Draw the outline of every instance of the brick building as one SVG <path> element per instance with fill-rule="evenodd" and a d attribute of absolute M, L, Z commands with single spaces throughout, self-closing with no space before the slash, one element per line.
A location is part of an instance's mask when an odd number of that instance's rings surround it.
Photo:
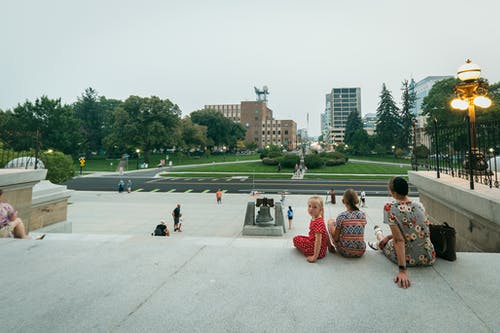
<path fill-rule="evenodd" d="M 273 111 L 267 107 L 266 101 L 243 101 L 239 104 L 204 105 L 206 109 L 212 109 L 220 112 L 226 117 L 236 122 L 241 123 L 246 130 L 245 142 L 248 143 L 254 142 L 260 149 L 270 145 L 283 146 L 285 149 L 292 150 L 296 149 L 297 143 L 297 124 L 292 120 L 278 120 L 273 118 Z"/>

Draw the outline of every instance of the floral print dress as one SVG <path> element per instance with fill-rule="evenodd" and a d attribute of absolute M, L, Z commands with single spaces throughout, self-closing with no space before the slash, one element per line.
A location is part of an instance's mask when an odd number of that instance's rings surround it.
<path fill-rule="evenodd" d="M 395 201 L 388 203 L 384 206 L 384 223 L 398 227 L 405 241 L 405 258 L 407 266 L 431 266 L 435 261 L 435 253 L 434 248 L 430 240 L 429 223 L 423 207 L 420 203 L 409 201 Z M 394 239 L 388 241 L 383 249 L 384 254 L 392 261 L 397 264 L 397 258 L 394 246 Z"/>

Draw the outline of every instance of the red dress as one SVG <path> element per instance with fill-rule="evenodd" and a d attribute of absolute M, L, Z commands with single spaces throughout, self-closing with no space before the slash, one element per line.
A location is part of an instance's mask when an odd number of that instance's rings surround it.
<path fill-rule="evenodd" d="M 315 219 L 311 220 L 309 228 L 309 236 L 295 236 L 293 239 L 294 246 L 300 250 L 305 256 L 310 256 L 314 254 L 315 233 L 321 233 L 321 245 L 319 254 L 318 258 L 322 258 L 326 255 L 328 236 L 323 217 L 320 217 Z"/>

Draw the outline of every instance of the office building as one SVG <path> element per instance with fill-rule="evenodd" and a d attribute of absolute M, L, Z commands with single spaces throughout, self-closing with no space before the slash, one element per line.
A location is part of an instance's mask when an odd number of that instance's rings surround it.
<path fill-rule="evenodd" d="M 422 115 L 422 111 L 423 102 L 424 98 L 428 95 L 433 85 L 437 82 L 441 80 L 450 78 L 453 76 L 429 76 L 417 82 L 411 79 L 409 86 L 410 93 L 414 93 L 416 98 L 414 106 L 411 110 L 412 114 L 416 117 L 416 134 L 415 141 L 417 146 L 426 144 L 427 140 L 427 135 L 424 128 L 425 128 L 427 120 L 425 116 Z"/>
<path fill-rule="evenodd" d="M 422 107 L 424 98 L 426 97 L 434 84 L 438 81 L 452 77 L 453 76 L 429 76 L 415 83 L 415 82 L 412 78 L 410 82 L 409 89 L 410 93 L 415 93 L 415 97 L 416 97 L 414 106 L 410 111 L 417 117 L 422 114 Z"/>
<path fill-rule="evenodd" d="M 326 141 L 329 145 L 340 143 L 344 141 L 346 123 L 350 113 L 355 112 L 361 115 L 361 88 L 333 88 L 329 94 L 326 94 L 325 111 L 321 118 L 322 132 Z"/>
<path fill-rule="evenodd" d="M 375 133 L 377 118 L 377 117 L 376 113 L 368 113 L 362 117 L 363 128 L 368 134 L 369 135 L 374 135 Z"/>

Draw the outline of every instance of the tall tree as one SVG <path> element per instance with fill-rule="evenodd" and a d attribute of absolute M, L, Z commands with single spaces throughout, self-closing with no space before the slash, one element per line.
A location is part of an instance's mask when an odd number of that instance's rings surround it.
<path fill-rule="evenodd" d="M 223 116 L 223 114 L 215 110 L 207 109 L 203 109 L 191 113 L 190 116 L 193 122 L 207 127 L 207 136 L 209 140 L 208 145 L 211 146 L 220 146 L 225 145 L 231 148 L 236 147 L 237 140 L 243 139 L 245 135 L 245 130 L 241 124 L 236 123 L 229 119 Z"/>
<path fill-rule="evenodd" d="M 439 126 L 456 126 L 464 123 L 465 112 L 461 111 L 452 110 L 449 103 L 454 97 L 454 87 L 457 82 L 456 78 L 447 78 L 434 83 L 427 96 L 424 98 L 422 106 L 422 114 L 427 117 L 427 127 L 429 131 L 435 119 L 438 122 Z"/>
<path fill-rule="evenodd" d="M 408 79 L 402 82 L 402 98 L 401 96 L 402 104 L 400 116 L 401 124 L 402 131 L 401 129 L 400 135 L 399 146 L 406 150 L 411 143 L 412 133 L 412 127 L 415 120 L 415 115 L 411 111 L 415 104 L 416 96 L 414 91 L 410 91 Z"/>
<path fill-rule="evenodd" d="M 204 148 L 206 147 L 208 139 L 206 135 L 207 130 L 206 126 L 199 125 L 192 122 L 190 117 L 187 116 L 181 120 L 181 135 L 182 139 L 180 145 L 185 149 Z"/>
<path fill-rule="evenodd" d="M 107 149 L 115 151 L 122 149 L 126 150 L 121 152 L 132 152 L 139 148 L 144 154 L 145 163 L 148 163 L 150 154 L 153 149 L 167 148 L 177 144 L 180 136 L 180 118 L 181 112 L 178 106 L 167 99 L 163 100 L 155 96 L 144 98 L 136 96 L 130 96 L 115 112 L 115 122 L 113 128 L 110 133 L 105 139 Z"/>
<path fill-rule="evenodd" d="M 356 112 L 351 112 L 348 117 L 346 123 L 344 142 L 350 145 L 352 144 L 352 138 L 355 132 L 356 132 L 361 129 L 362 131 L 363 127 L 363 124 L 359 113 L 355 111 Z"/>
<path fill-rule="evenodd" d="M 90 87 L 85 90 L 85 92 L 78 99 L 74 106 L 76 116 L 80 119 L 81 127 L 81 132 L 84 139 L 82 146 L 92 152 L 99 152 L 102 146 L 104 123 L 104 115 L 99 103 L 99 97 L 97 91 Z"/>
<path fill-rule="evenodd" d="M 361 128 L 361 129 L 356 130 L 352 136 L 349 150 L 353 152 L 353 154 L 359 154 L 364 155 L 369 154 L 373 147 L 373 141 L 369 136 L 366 130 L 365 130 Z"/>
<path fill-rule="evenodd" d="M 477 114 L 477 119 L 480 121 L 496 120 L 500 119 L 500 82 L 495 83 L 489 86 L 489 96 L 492 100 L 492 106 L 486 110 L 480 110 Z"/>
<path fill-rule="evenodd" d="M 386 151 L 389 151 L 391 146 L 398 144 L 399 138 L 399 134 L 401 130 L 401 123 L 399 118 L 398 109 L 394 101 L 391 92 L 386 87 L 384 82 L 381 93 L 379 105 L 377 109 L 377 116 L 376 131 L 379 144 L 383 145 L 386 149 Z"/>
<path fill-rule="evenodd" d="M 68 154 L 74 154 L 78 152 L 78 144 L 81 140 L 79 132 L 79 122 L 75 115 L 72 107 L 68 105 L 61 105 L 61 99 L 50 99 L 46 96 L 42 96 L 33 103 L 28 101 L 21 105 L 19 104 L 13 111 L 6 114 L 6 118 L 2 130 L 2 136 L 9 145 L 15 149 L 20 150 L 34 148 L 37 140 L 41 149 L 53 149 L 61 151 Z"/>

